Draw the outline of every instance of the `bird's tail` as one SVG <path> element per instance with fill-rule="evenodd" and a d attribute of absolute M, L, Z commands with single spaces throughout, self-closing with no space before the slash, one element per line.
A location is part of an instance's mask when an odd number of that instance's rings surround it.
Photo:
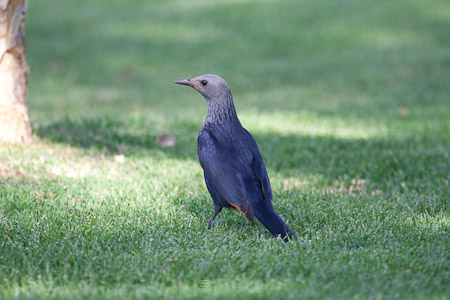
<path fill-rule="evenodd" d="M 273 209 L 264 209 L 257 212 L 255 210 L 255 214 L 259 221 L 275 236 L 279 236 L 286 242 L 293 238 L 298 239 L 295 235 L 289 228 L 286 224 Z"/>

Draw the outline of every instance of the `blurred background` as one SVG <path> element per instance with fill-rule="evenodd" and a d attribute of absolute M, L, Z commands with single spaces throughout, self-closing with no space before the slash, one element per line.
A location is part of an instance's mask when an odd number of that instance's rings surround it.
<path fill-rule="evenodd" d="M 289 115 L 308 114 L 347 121 L 352 118 L 365 122 L 375 118 L 381 121 L 397 116 L 414 118 L 433 119 L 435 114 L 448 114 L 450 54 L 450 14 L 447 2 L 442 0 L 422 1 L 354 1 L 350 0 L 330 1 L 193 1 L 82 1 L 42 1 L 30 1 L 27 25 L 28 62 L 31 68 L 29 102 L 31 115 L 35 123 L 44 125 L 67 116 L 101 116 L 115 114 L 165 117 L 195 115 L 192 119 L 201 123 L 199 110 L 206 108 L 198 94 L 172 85 L 175 79 L 207 73 L 217 73 L 227 80 L 232 89 L 240 112 L 277 113 Z"/>

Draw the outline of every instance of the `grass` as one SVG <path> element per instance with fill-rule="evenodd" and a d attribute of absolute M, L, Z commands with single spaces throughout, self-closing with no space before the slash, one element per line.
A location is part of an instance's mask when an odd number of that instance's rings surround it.
<path fill-rule="evenodd" d="M 31 69 L 28 100 L 34 135 L 33 145 L 0 147 L 0 299 L 233 299 L 450 299 L 450 83 L 450 5 L 446 0 L 414 1 L 213 1 L 56 1 L 30 1 L 27 19 L 27 59 Z M 233 91 L 240 120 L 255 137 L 265 160 L 273 187 L 275 207 L 300 239 L 287 245 L 274 238 L 258 223 L 251 225 L 237 211 L 222 212 L 210 231 L 205 224 L 213 212 L 212 202 L 205 187 L 196 154 L 196 138 L 206 114 L 206 104 L 197 92 L 173 85 L 172 80 L 207 73 L 222 74 Z M 168 131 L 179 140 L 174 148 L 163 148 L 155 142 L 157 136 Z"/>

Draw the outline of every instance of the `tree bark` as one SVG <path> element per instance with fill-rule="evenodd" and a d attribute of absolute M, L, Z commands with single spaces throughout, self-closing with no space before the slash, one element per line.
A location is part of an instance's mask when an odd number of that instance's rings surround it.
<path fill-rule="evenodd" d="M 28 0 L 0 0 L 0 142 L 17 143 L 23 143 L 31 140 L 31 130 L 29 122 L 27 102 L 27 77 L 29 70 L 25 60 L 25 55 L 26 49 L 24 37 L 25 17 L 28 5 Z"/>

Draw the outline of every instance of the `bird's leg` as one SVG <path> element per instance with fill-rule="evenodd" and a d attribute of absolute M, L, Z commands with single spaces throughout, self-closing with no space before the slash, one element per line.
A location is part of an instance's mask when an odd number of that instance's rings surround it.
<path fill-rule="evenodd" d="M 211 229 L 212 225 L 212 223 L 217 215 L 221 212 L 222 208 L 223 207 L 217 206 L 219 205 L 214 204 L 215 211 L 213 215 L 208 221 L 208 229 Z"/>

